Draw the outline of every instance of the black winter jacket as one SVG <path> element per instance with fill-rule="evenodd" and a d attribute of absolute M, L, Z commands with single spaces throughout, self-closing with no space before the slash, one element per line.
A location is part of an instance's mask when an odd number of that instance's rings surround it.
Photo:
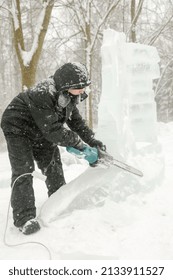
<path fill-rule="evenodd" d="M 56 89 L 54 80 L 53 78 L 49 78 L 35 87 L 27 90 L 21 93 L 13 99 L 4 112 L 2 117 L 1 126 L 5 135 L 12 136 L 16 135 L 21 136 L 25 136 L 33 140 L 35 140 L 44 137 L 49 141 L 62 146 L 75 146 L 79 140 L 78 135 L 84 142 L 89 143 L 94 136 L 94 134 L 85 123 L 80 114 L 76 106 L 77 104 L 77 97 L 71 97 L 69 102 L 65 108 L 61 107 L 58 103 L 59 93 Z M 70 130 L 63 125 L 67 124 Z"/>

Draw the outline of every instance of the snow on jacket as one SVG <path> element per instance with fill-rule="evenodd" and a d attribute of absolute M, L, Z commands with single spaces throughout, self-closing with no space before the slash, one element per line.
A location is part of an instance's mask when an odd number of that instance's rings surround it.
<path fill-rule="evenodd" d="M 4 112 L 2 117 L 1 124 L 4 134 L 12 137 L 15 135 L 23 137 L 24 136 L 34 140 L 44 137 L 49 141 L 62 146 L 75 146 L 78 141 L 78 134 L 82 140 L 89 144 L 90 140 L 93 138 L 94 134 L 85 123 L 80 114 L 76 106 L 77 104 L 77 96 L 68 96 L 69 100 L 64 108 L 59 105 L 58 98 L 63 94 L 67 94 L 66 90 L 58 91 L 53 77 L 52 77 L 40 83 L 37 86 L 20 93 L 13 99 Z M 70 129 L 63 126 L 67 124 Z"/>

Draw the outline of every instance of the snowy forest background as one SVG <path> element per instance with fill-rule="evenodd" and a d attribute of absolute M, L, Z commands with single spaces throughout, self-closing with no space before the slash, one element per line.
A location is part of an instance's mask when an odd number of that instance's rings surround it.
<path fill-rule="evenodd" d="M 82 105 L 81 112 L 86 119 L 89 125 L 93 129 L 97 127 L 97 109 L 101 93 L 101 56 L 100 51 L 103 35 L 103 30 L 109 27 L 119 32 L 124 32 L 126 36 L 127 42 L 137 42 L 148 45 L 154 45 L 157 49 L 161 60 L 160 63 L 161 77 L 154 82 L 155 98 L 157 105 L 157 109 L 158 121 L 167 122 L 173 121 L 173 56 L 172 52 L 173 46 L 173 0 L 97 0 L 38 0 L 27 1 L 21 0 L 0 0 L 0 65 L 0 116 L 11 99 L 20 92 L 23 88 L 32 86 L 37 82 L 53 74 L 58 67 L 67 62 L 72 61 L 78 61 L 86 64 L 92 81 L 90 89 L 90 94 L 86 104 Z M 1 131 L 0 137 L 0 141 L 3 142 L 3 136 Z"/>

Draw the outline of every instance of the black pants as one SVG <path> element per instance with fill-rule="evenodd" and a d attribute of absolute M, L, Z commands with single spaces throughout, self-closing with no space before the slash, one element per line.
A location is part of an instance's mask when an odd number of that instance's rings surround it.
<path fill-rule="evenodd" d="M 7 145 L 12 171 L 12 187 L 16 178 L 21 175 L 25 173 L 32 173 L 34 170 L 34 161 L 36 161 L 39 169 L 41 169 L 42 173 L 47 176 L 46 183 L 48 190 L 48 196 L 49 196 L 59 189 L 65 182 L 60 155 L 58 147 L 53 144 L 45 139 L 33 141 L 25 137 L 15 136 L 17 137 L 12 137 L 6 136 Z M 14 225 L 18 227 L 22 226 L 28 220 L 35 217 L 36 215 L 35 199 L 33 185 L 33 179 L 31 175 L 25 175 L 20 178 L 16 181 L 12 190 L 11 201 L 11 205 L 13 209 L 13 213 Z"/>

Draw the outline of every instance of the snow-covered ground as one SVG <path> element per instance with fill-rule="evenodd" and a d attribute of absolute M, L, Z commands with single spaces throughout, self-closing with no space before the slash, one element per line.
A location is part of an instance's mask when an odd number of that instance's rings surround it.
<path fill-rule="evenodd" d="M 43 182 L 38 179 L 34 179 L 34 187 L 38 212 L 38 217 L 42 225 L 41 230 L 37 233 L 30 236 L 23 236 L 13 225 L 11 210 L 9 211 L 7 231 L 5 237 L 4 234 L 7 217 L 7 213 L 10 196 L 10 167 L 8 159 L 7 152 L 1 152 L 0 179 L 0 260 L 18 259 L 29 260 L 42 260 L 50 258 L 56 260 L 71 259 L 106 259 L 129 260 L 173 260 L 173 202 L 173 155 L 173 123 L 159 125 L 159 141 L 162 152 L 149 149 L 143 149 L 142 153 L 132 160 L 133 165 L 141 169 L 144 173 L 143 179 L 112 167 L 108 169 L 88 167 L 87 163 L 83 160 L 78 160 L 66 152 L 62 151 L 62 156 L 67 184 L 48 199 L 46 188 Z M 16 245 L 14 246 L 8 246 L 4 244 L 4 238 L 9 245 Z M 163 172 L 163 160 L 165 163 L 165 169 Z M 17 246 L 21 243 L 27 243 L 22 245 Z"/>

